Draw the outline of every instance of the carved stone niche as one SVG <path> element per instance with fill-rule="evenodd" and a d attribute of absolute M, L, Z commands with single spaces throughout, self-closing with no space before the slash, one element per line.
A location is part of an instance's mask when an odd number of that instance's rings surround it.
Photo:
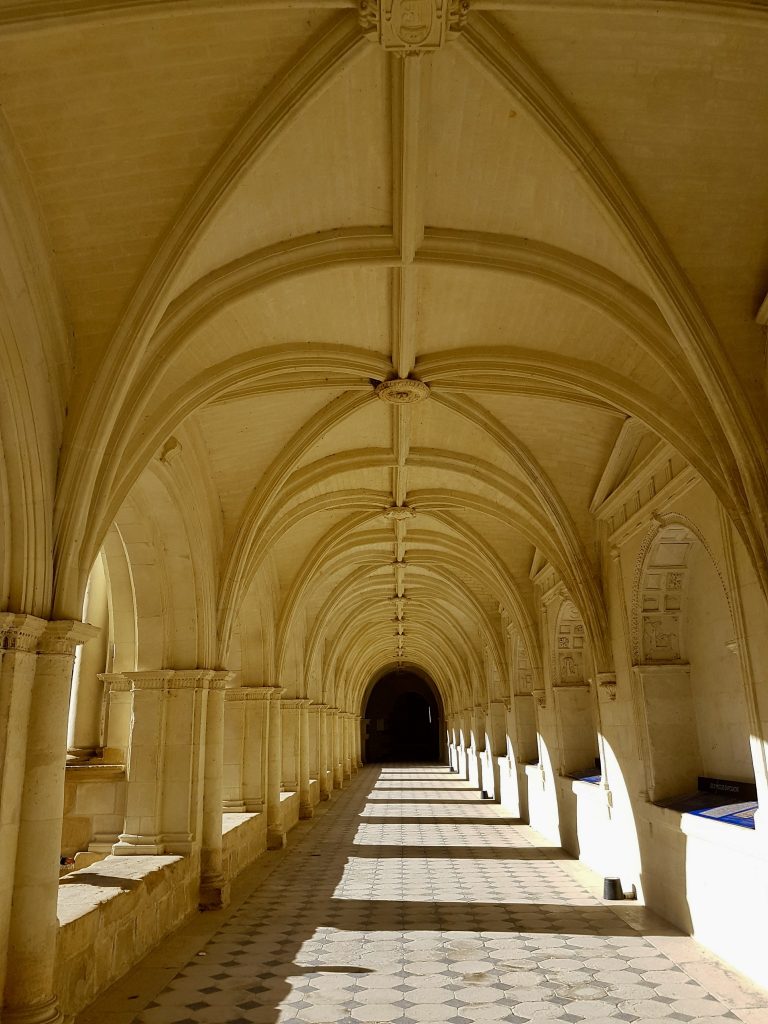
<path fill-rule="evenodd" d="M 469 8 L 469 0 L 360 0 L 359 13 L 361 26 L 365 35 L 377 42 L 386 50 L 404 55 L 412 55 L 436 50 L 442 47 L 450 37 L 459 33 L 465 24 Z"/>
<path fill-rule="evenodd" d="M 561 686 L 584 685 L 585 675 L 584 650 L 585 638 L 585 628 L 579 612 L 571 601 L 564 601 L 558 614 L 556 626 L 556 641 L 555 660 L 557 677 L 555 683 Z"/>

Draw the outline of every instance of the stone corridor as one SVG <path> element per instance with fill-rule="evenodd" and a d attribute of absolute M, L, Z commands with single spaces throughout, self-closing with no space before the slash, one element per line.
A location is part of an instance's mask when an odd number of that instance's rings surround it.
<path fill-rule="evenodd" d="M 172 938 L 79 1018 L 79 1024 L 261 1024 L 293 1020 L 310 1024 L 369 1022 L 525 1022 L 681 1021 L 711 1024 L 738 1020 L 758 1024 L 768 1021 L 768 998 L 718 963 L 708 952 L 634 903 L 608 905 L 597 895 L 596 876 L 525 826 L 519 826 L 441 766 L 369 766 L 312 823 L 304 823 L 287 850 L 265 857 L 268 875 L 231 909 L 202 919 L 215 922 L 205 938 L 198 918 L 182 936 Z M 174 950 L 187 949 L 180 971 L 169 967 Z"/>

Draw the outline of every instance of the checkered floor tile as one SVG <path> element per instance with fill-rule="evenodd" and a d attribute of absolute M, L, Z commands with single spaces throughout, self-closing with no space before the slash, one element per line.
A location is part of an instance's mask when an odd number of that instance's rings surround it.
<path fill-rule="evenodd" d="M 399 766 L 366 769 L 315 827 L 310 840 L 297 847 L 158 996 L 135 1019 L 138 1024 L 266 1024 L 287 1021 L 321 1024 L 376 1022 L 465 1024 L 498 1021 L 539 1024 L 550 1021 L 597 1024 L 658 1021 L 720 1024 L 741 1019 L 644 936 L 583 887 L 566 868 L 561 851 L 533 846 L 522 830 L 441 767 Z"/>

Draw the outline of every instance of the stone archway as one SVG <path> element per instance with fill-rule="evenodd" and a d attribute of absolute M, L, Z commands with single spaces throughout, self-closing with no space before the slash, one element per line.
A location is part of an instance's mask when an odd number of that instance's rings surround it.
<path fill-rule="evenodd" d="M 430 762 L 439 760 L 442 712 L 439 696 L 429 683 L 420 676 L 408 671 L 394 671 L 382 677 L 371 690 L 365 709 L 367 723 L 366 742 L 366 762 Z"/>

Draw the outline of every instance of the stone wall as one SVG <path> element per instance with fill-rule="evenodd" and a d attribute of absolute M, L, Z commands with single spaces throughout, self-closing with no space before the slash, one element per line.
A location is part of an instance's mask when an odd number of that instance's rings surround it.
<path fill-rule="evenodd" d="M 70 873 L 60 884 L 58 910 L 60 924 L 56 966 L 56 987 L 64 1015 L 76 1013 L 125 973 L 163 938 L 182 924 L 197 908 L 200 867 L 198 857 L 148 856 L 125 857 L 109 856 L 95 866 Z"/>

